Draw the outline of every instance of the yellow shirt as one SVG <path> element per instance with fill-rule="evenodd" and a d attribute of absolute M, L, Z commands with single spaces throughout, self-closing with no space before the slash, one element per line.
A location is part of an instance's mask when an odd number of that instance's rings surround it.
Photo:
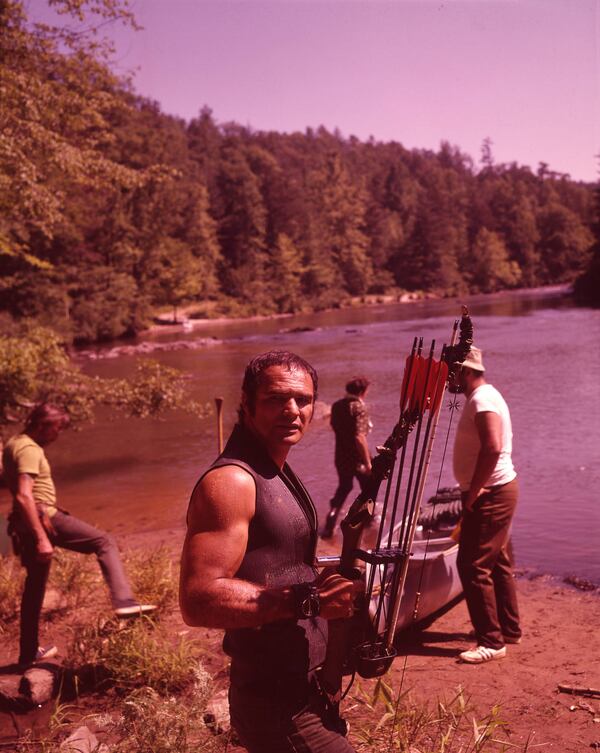
<path fill-rule="evenodd" d="M 26 434 L 20 434 L 14 436 L 7 442 L 3 452 L 3 471 L 8 486 L 12 494 L 16 495 L 18 488 L 18 478 L 20 474 L 29 474 L 33 480 L 33 495 L 35 502 L 44 505 L 49 516 L 53 515 L 56 511 L 56 492 L 48 461 L 42 448 L 30 437 Z"/>

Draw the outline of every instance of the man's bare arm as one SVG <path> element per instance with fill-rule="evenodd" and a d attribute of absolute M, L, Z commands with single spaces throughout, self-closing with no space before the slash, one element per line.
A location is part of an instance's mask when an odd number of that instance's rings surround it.
<path fill-rule="evenodd" d="M 500 416 L 492 411 L 486 411 L 475 414 L 475 425 L 478 431 L 480 442 L 480 449 L 476 463 L 470 487 L 464 500 L 463 505 L 466 511 L 471 510 L 475 501 L 481 493 L 496 466 L 502 447 L 502 428 Z"/>
<path fill-rule="evenodd" d="M 361 459 L 361 464 L 364 465 L 367 471 L 370 471 L 372 466 L 370 453 L 367 440 L 367 435 L 363 434 L 355 434 L 355 442 L 359 455 Z"/>
<path fill-rule="evenodd" d="M 43 526 L 40 520 L 33 495 L 33 479 L 29 474 L 23 473 L 18 474 L 18 484 L 15 496 L 16 506 L 20 513 L 22 520 L 30 531 L 36 542 L 37 558 L 40 561 L 47 561 L 52 557 L 53 551 L 53 547 Z"/>
<path fill-rule="evenodd" d="M 294 597 L 291 588 L 267 588 L 234 577 L 246 552 L 250 522 L 255 512 L 256 489 L 252 477 L 242 469 L 234 466 L 228 466 L 210 471 L 196 488 L 191 500 L 187 534 L 183 549 L 180 586 L 180 605 L 184 621 L 189 625 L 223 628 L 255 627 L 282 619 L 292 619 L 295 613 Z M 353 584 L 338 575 L 319 585 L 323 617 L 329 618 L 350 616 L 355 589 Z"/>

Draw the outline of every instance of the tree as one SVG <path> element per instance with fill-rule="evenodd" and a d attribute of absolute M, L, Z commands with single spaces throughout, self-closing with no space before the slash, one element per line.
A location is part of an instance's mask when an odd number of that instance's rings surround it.
<path fill-rule="evenodd" d="M 493 142 L 490 137 L 487 137 L 482 141 L 480 162 L 484 168 L 491 172 L 494 167 L 494 160 L 492 150 Z"/>
<path fill-rule="evenodd" d="M 367 292 L 374 276 L 371 261 L 368 255 L 369 241 L 363 230 L 365 224 L 366 196 L 360 185 L 355 185 L 338 155 L 328 157 L 326 164 L 318 170 L 313 171 L 309 178 L 308 187 L 312 205 L 311 217 L 312 257 L 309 262 L 309 272 L 318 289 L 310 291 L 320 293 L 332 283 L 352 295 L 361 295 Z"/>
<path fill-rule="evenodd" d="M 409 289 L 432 290 L 454 293 L 463 292 L 467 287 L 459 260 L 467 245 L 467 192 L 462 178 L 451 169 L 441 168 L 434 162 L 426 165 L 419 175 L 420 190 L 414 228 L 409 239 L 394 260 L 394 272 L 398 284 Z"/>
<path fill-rule="evenodd" d="M 302 291 L 302 275 L 304 271 L 301 252 L 289 237 L 284 234 L 280 234 L 277 239 L 277 243 L 271 252 L 271 280 L 270 285 L 273 299 L 277 307 L 277 311 L 283 313 L 291 313 L 301 308 L 303 302 Z"/>
<path fill-rule="evenodd" d="M 138 294 L 136 282 L 131 276 L 109 267 L 95 266 L 87 268 L 78 268 L 69 286 L 69 296 L 71 300 L 69 313 L 72 329 L 75 333 L 74 340 L 80 343 L 111 340 L 124 334 L 132 335 L 144 325 L 148 318 L 148 301 Z"/>
<path fill-rule="evenodd" d="M 574 289 L 575 300 L 581 305 L 600 307 L 600 182 L 595 186 L 594 197 L 594 205 L 595 215 L 592 230 L 594 238 L 594 243 L 590 251 L 590 261 L 585 271 L 575 280 Z"/>
<path fill-rule="evenodd" d="M 515 287 L 521 279 L 521 272 L 517 263 L 510 260 L 505 244 L 499 235 L 482 227 L 476 237 L 472 250 L 472 259 L 470 265 L 473 283 L 481 292 L 493 292 L 506 287 Z"/>
<path fill-rule="evenodd" d="M 171 238 L 165 238 L 160 240 L 147 257 L 146 262 L 146 288 L 150 290 L 154 302 L 160 305 L 170 305 L 173 310 L 173 321 L 177 322 L 177 308 L 183 303 L 194 299 L 201 293 L 204 286 L 203 277 L 204 266 L 201 260 L 193 254 L 186 244 Z"/>
<path fill-rule="evenodd" d="M 226 294 L 251 303 L 258 307 L 268 305 L 266 282 L 268 259 L 266 242 L 267 214 L 260 188 L 260 181 L 251 168 L 241 146 L 228 144 L 223 151 L 218 179 L 221 207 L 218 223 L 218 236 L 223 255 L 222 288 Z"/>
<path fill-rule="evenodd" d="M 168 368 L 151 361 L 140 362 L 129 379 L 108 379 L 87 376 L 71 361 L 63 341 L 52 331 L 38 327 L 21 326 L 14 334 L 0 336 L 0 427 L 23 419 L 35 403 L 52 402 L 65 407 L 75 423 L 92 419 L 95 406 L 105 405 L 138 417 L 155 416 L 170 409 L 184 409 L 201 415 L 207 409 L 190 399 L 183 374 L 174 369 Z"/>
<path fill-rule="evenodd" d="M 571 210 L 554 203 L 541 210 L 538 216 L 539 239 L 538 248 L 544 282 L 570 282 L 587 266 L 594 238 L 591 232 Z"/>
<path fill-rule="evenodd" d="M 126 106 L 120 96 L 121 83 L 98 58 L 98 47 L 88 35 L 42 24 L 27 25 L 22 3 L 17 0 L 5 0 L 0 7 L 0 82 L 3 104 L 0 119 L 0 253 L 21 257 L 25 264 L 39 264 L 29 245 L 32 235 L 38 233 L 47 238 L 52 238 L 57 228 L 69 221 L 64 212 L 66 196 L 73 190 L 95 190 L 99 187 L 132 187 L 144 181 L 143 174 L 125 167 L 105 157 L 103 150 L 112 138 L 107 118 L 109 111 Z M 99 0 L 75 2 L 60 0 L 55 5 L 82 18 L 88 5 L 105 18 L 133 23 L 131 15 L 122 4 Z"/>

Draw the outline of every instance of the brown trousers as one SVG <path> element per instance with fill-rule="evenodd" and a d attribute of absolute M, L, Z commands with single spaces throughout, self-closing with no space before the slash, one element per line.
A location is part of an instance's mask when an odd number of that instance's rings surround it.
<path fill-rule="evenodd" d="M 509 550 L 510 527 L 518 497 L 518 484 L 516 479 L 506 484 L 492 489 L 478 498 L 473 510 L 464 515 L 462 523 L 457 564 L 471 620 L 476 634 L 477 644 L 499 650 L 504 644 L 504 638 L 515 639 L 521 636 L 516 590 Z"/>

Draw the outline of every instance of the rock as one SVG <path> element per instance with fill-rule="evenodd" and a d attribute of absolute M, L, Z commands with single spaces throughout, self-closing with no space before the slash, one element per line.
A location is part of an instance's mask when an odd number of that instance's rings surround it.
<path fill-rule="evenodd" d="M 181 350 L 189 350 L 202 349 L 211 346 L 221 344 L 222 340 L 214 337 L 204 337 L 187 340 L 180 340 L 169 342 L 144 341 L 134 345 L 129 345 L 115 346 L 108 350 L 98 351 L 83 350 L 78 352 L 78 355 L 83 358 L 89 358 L 94 360 L 115 358 L 126 355 L 144 354 L 148 354 L 156 352 L 165 352 Z"/>
<path fill-rule="evenodd" d="M 204 722 L 209 729 L 216 735 L 222 734 L 230 730 L 230 725 L 228 695 L 226 690 L 221 690 L 208 702 L 203 717 Z"/>
<path fill-rule="evenodd" d="M 7 710 L 23 710 L 31 707 L 31 702 L 26 698 L 22 696 L 20 690 L 21 674 L 7 674 L 0 677 L 0 708 Z"/>
<path fill-rule="evenodd" d="M 595 591 L 598 587 L 597 585 L 590 581 L 584 578 L 579 577 L 575 575 L 569 575 L 564 578 L 564 582 L 582 591 Z"/>
<path fill-rule="evenodd" d="M 100 743 L 94 733 L 87 726 L 81 726 L 74 731 L 60 746 L 60 750 L 64 753 L 108 753 L 109 749 L 104 743 Z"/>
<path fill-rule="evenodd" d="M 54 696 L 58 686 L 58 679 L 61 671 L 57 665 L 47 664 L 46 667 L 38 666 L 27 670 L 22 677 L 19 688 L 21 694 L 30 700 L 34 705 L 41 705 L 48 701 Z"/>

